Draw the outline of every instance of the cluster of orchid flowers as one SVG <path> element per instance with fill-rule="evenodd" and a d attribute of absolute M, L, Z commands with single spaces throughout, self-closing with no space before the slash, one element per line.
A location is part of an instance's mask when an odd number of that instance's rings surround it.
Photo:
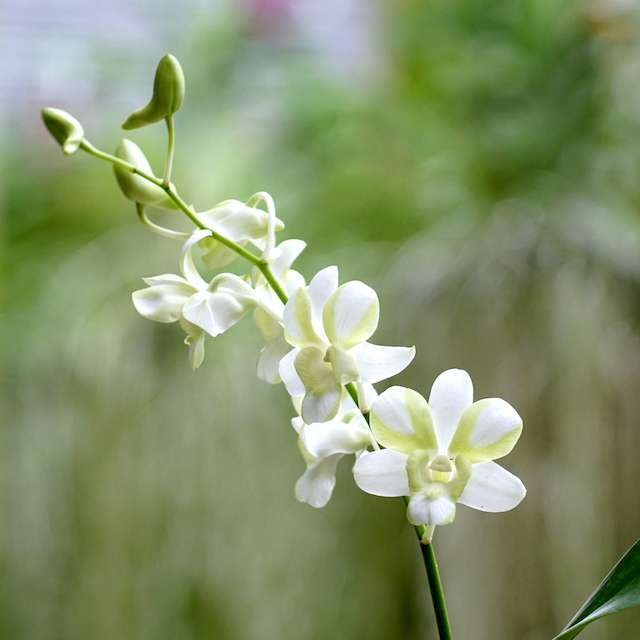
<path fill-rule="evenodd" d="M 266 342 L 258 357 L 257 377 L 272 384 L 284 383 L 297 414 L 292 421 L 306 468 L 294 487 L 298 500 L 320 508 L 328 503 L 336 482 L 336 466 L 343 457 L 352 456 L 354 481 L 363 490 L 373 495 L 406 498 L 408 521 L 423 528 L 428 541 L 435 527 L 453 521 L 457 502 L 484 511 L 506 511 L 516 506 L 526 494 L 521 480 L 493 461 L 509 453 L 523 430 L 520 416 L 505 400 L 493 398 L 473 402 L 473 385 L 467 372 L 453 368 L 439 375 L 433 384 L 428 401 L 414 390 L 393 385 L 379 395 L 373 386 L 403 371 L 415 357 L 414 347 L 382 346 L 369 342 L 379 323 L 379 300 L 375 291 L 360 280 L 340 284 L 337 266 L 325 267 L 308 282 L 292 265 L 305 247 L 303 240 L 289 239 L 277 244 L 275 235 L 284 228 L 270 195 L 261 191 L 244 202 L 229 199 L 206 211 L 198 212 L 180 198 L 170 180 L 173 157 L 173 113 L 180 108 L 184 95 L 184 77 L 176 59 L 166 55 L 158 65 L 151 102 L 128 117 L 123 126 L 127 130 L 166 120 L 170 141 L 164 178 L 157 178 L 141 149 L 130 140 L 122 140 L 113 156 L 97 149 L 86 140 L 81 124 L 66 112 L 45 108 L 43 115 L 46 126 L 68 155 L 80 149 L 112 163 L 122 192 L 135 203 L 141 221 L 155 233 L 183 241 L 178 274 L 168 273 L 143 279 L 147 286 L 131 294 L 136 310 L 147 319 L 163 323 L 178 323 L 184 332 L 191 366 L 195 370 L 204 362 L 206 337 L 218 337 L 250 313 Z M 144 208 L 180 209 L 199 227 L 190 234 L 162 227 L 149 218 Z M 220 271 L 240 255 L 254 264 L 251 271 L 242 276 Z M 199 262 L 218 273 L 209 279 L 203 277 L 193 257 L 196 247 L 200 252 Z"/>
<path fill-rule="evenodd" d="M 473 402 L 473 385 L 467 372 L 454 369 L 442 373 L 434 382 L 428 401 L 414 390 L 395 386 L 378 395 L 373 385 L 402 372 L 415 357 L 414 347 L 382 346 L 369 342 L 379 322 L 379 299 L 374 289 L 357 280 L 339 285 L 338 267 L 330 266 L 317 273 L 308 284 L 292 264 L 306 246 L 302 240 L 288 239 L 275 246 L 275 232 L 284 226 L 276 217 L 272 199 L 266 194 L 257 194 L 246 204 L 231 199 L 198 216 L 210 229 L 196 229 L 183 244 L 180 263 L 181 275 L 165 274 L 143 279 L 148 286 L 131 294 L 135 308 L 145 318 L 164 323 L 178 322 L 187 335 L 191 367 L 196 368 L 203 362 L 205 337 L 221 335 L 250 312 L 266 342 L 258 357 L 257 376 L 268 383 L 284 383 L 298 414 L 292 421 L 307 469 L 296 483 L 296 498 L 315 507 L 325 507 L 333 492 L 338 461 L 345 456 L 354 455 L 353 473 L 356 484 L 366 492 L 381 496 L 409 496 L 407 515 L 413 525 L 439 526 L 454 520 L 456 502 L 485 511 L 503 511 L 515 507 L 526 494 L 521 481 L 493 461 L 509 453 L 520 435 L 523 421 L 506 401 L 495 398 Z M 203 264 L 224 266 L 236 256 L 211 237 L 211 229 L 242 245 L 251 244 L 260 250 L 289 297 L 284 305 L 258 269 L 244 276 L 220 272 L 207 282 L 196 268 L 192 253 L 195 247 L 201 247 Z M 267 203 L 267 211 L 250 205 L 259 199 Z M 358 393 L 350 394 L 348 385 L 354 385 Z"/>

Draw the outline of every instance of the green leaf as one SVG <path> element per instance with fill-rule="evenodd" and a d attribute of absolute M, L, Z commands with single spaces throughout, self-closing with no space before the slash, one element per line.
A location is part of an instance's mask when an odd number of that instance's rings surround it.
<path fill-rule="evenodd" d="M 640 604 L 640 539 L 623 556 L 560 634 L 552 640 L 570 640 L 574 638 L 588 625 L 592 622 L 606 616 L 611 615 Z"/>

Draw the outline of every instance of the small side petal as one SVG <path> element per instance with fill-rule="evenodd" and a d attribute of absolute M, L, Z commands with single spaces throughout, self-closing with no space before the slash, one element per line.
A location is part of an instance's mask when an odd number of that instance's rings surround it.
<path fill-rule="evenodd" d="M 295 495 L 298 501 L 306 503 L 315 508 L 321 508 L 325 506 L 330 499 L 334 489 L 336 481 L 336 468 L 339 461 L 342 457 L 342 454 L 337 454 L 318 461 L 310 465 L 296 483 L 295 488 Z"/>
<path fill-rule="evenodd" d="M 513 449 L 522 431 L 522 419 L 513 407 L 504 400 L 498 398 L 482 399 L 474 404 L 463 413 L 456 431 L 449 447 L 449 452 L 453 455 L 463 454 L 471 463 L 497 459 L 506 455 Z"/>
<path fill-rule="evenodd" d="M 359 281 L 351 281 L 339 287 L 331 296 L 326 303 L 323 310 L 323 323 L 326 334 L 330 342 L 345 349 L 349 349 L 362 342 L 366 341 L 376 330 L 379 319 L 379 301 L 376 292 L 369 286 Z"/>
<path fill-rule="evenodd" d="M 359 488 L 368 493 L 379 496 L 388 497 L 397 497 L 409 495 L 409 482 L 406 468 L 407 460 L 407 455 L 391 449 L 386 449 L 377 451 L 363 453 L 357 460 L 353 468 L 354 479 Z"/>
<path fill-rule="evenodd" d="M 135 309 L 144 317 L 158 322 L 169 323 L 179 320 L 184 306 L 194 292 L 193 288 L 184 281 L 170 282 L 165 275 L 155 278 L 148 278 L 147 282 L 165 282 L 165 284 L 154 284 L 144 289 L 138 290 L 132 293 L 132 299 Z"/>
<path fill-rule="evenodd" d="M 301 410 L 301 414 L 304 420 L 308 424 L 319 422 L 325 422 L 334 418 L 338 413 L 344 391 L 345 390 L 336 383 L 334 386 L 326 387 L 312 391 L 307 391 L 302 402 Z"/>
<path fill-rule="evenodd" d="M 371 428 L 378 442 L 384 446 L 408 453 L 418 449 L 434 450 L 438 448 L 438 443 L 430 410 L 425 399 L 415 391 L 404 387 L 394 386 L 383 392 L 372 404 L 370 415 Z"/>
<path fill-rule="evenodd" d="M 376 345 L 368 342 L 364 342 L 355 346 L 351 351 L 357 362 L 360 381 L 373 384 L 394 376 L 405 369 L 415 357 L 415 347 L 401 347 Z"/>
<path fill-rule="evenodd" d="M 257 370 L 258 378 L 271 384 L 277 384 L 281 382 L 281 378 L 279 372 L 280 361 L 289 353 L 290 347 L 282 335 L 266 344 L 260 353 L 258 361 Z"/>
<path fill-rule="evenodd" d="M 315 458 L 324 458 L 337 453 L 350 454 L 360 451 L 370 445 L 370 438 L 366 430 L 357 428 L 356 426 L 337 421 L 331 421 L 323 423 L 316 423 L 308 425 L 302 430 L 300 436 L 307 451 Z"/>
<path fill-rule="evenodd" d="M 471 476 L 464 490 L 458 500 L 462 504 L 475 509 L 488 512 L 503 512 L 515 508 L 524 498 L 526 494 L 526 489 L 520 479 L 499 465 L 493 462 L 484 462 L 472 466 Z"/>
<path fill-rule="evenodd" d="M 470 376 L 466 371 L 459 369 L 450 369 L 440 374 L 433 383 L 429 399 L 431 409 L 441 447 L 446 450 L 464 410 L 471 405 L 473 398 L 473 386 Z"/>
<path fill-rule="evenodd" d="M 303 396 L 305 392 L 305 388 L 303 383 L 296 371 L 294 362 L 301 349 L 293 348 L 280 360 L 279 367 L 279 374 L 289 394 L 293 398 Z"/>
<path fill-rule="evenodd" d="M 247 306 L 242 304 L 232 295 L 221 292 L 208 293 L 204 290 L 193 295 L 184 306 L 183 311 L 184 318 L 214 337 L 224 332 L 239 321 L 247 310 Z"/>

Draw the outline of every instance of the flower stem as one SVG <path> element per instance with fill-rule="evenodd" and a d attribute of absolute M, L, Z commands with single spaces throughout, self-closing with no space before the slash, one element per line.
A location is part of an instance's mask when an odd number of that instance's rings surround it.
<path fill-rule="evenodd" d="M 432 599 L 440 640 L 452 640 L 452 634 L 447 609 L 444 591 L 441 580 L 433 543 L 429 541 L 426 542 L 422 539 L 420 545 L 426 571 Z"/>
<path fill-rule="evenodd" d="M 170 185 L 173 165 L 175 142 L 173 114 L 171 114 L 165 118 L 167 130 L 167 154 L 163 181 L 165 185 Z"/>

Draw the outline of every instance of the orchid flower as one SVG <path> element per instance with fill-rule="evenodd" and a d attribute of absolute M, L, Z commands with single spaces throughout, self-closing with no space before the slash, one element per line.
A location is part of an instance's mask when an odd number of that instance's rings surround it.
<path fill-rule="evenodd" d="M 338 287 L 338 268 L 334 266 L 321 270 L 307 286 L 299 287 L 289 300 L 284 309 L 284 325 L 285 339 L 293 348 L 280 362 L 279 373 L 291 396 L 303 395 L 301 414 L 306 424 L 329 421 L 336 416 L 345 393 L 344 385 L 353 382 L 362 386 L 375 383 L 399 373 L 410 363 L 416 353 L 414 347 L 396 347 L 375 345 L 366 341 L 377 329 L 379 317 L 379 302 L 376 292 L 362 282 L 352 281 Z"/>
<path fill-rule="evenodd" d="M 254 319 L 266 342 L 259 355 L 257 372 L 260 379 L 273 384 L 280 384 L 279 365 L 280 361 L 288 352 L 290 348 L 284 337 L 283 324 L 282 318 L 284 309 L 284 305 L 259 270 L 255 269 L 253 274 L 254 290 L 260 304 L 254 311 Z M 290 267 L 307 245 L 303 240 L 291 239 L 282 242 L 272 250 L 269 261 L 270 268 L 288 295 L 292 295 L 297 289 L 305 284 L 304 277 L 297 271 Z"/>
<path fill-rule="evenodd" d="M 198 214 L 201 221 L 209 228 L 242 246 L 250 242 L 260 250 L 264 248 L 269 229 L 269 223 L 270 213 L 259 208 L 251 206 L 235 199 L 230 199 L 219 203 L 211 209 Z M 237 254 L 230 249 L 213 238 L 205 238 L 200 245 L 204 250 L 202 258 L 204 263 L 211 268 L 219 268 L 228 264 L 236 258 Z M 273 232 L 278 231 L 284 228 L 284 224 L 280 219 L 275 218 Z"/>
<path fill-rule="evenodd" d="M 181 275 L 167 274 L 142 279 L 148 286 L 132 293 L 132 300 L 136 309 L 142 316 L 155 321 L 165 323 L 179 322 L 187 334 L 185 342 L 189 347 L 189 356 L 192 368 L 197 369 L 203 361 L 205 335 L 216 336 L 224 332 L 239 321 L 246 312 L 257 305 L 254 291 L 246 281 L 237 275 L 226 273 L 218 274 L 209 282 L 203 279 L 194 264 L 191 253 L 192 247 L 211 234 L 206 230 L 196 230 L 183 245 L 181 257 Z"/>
<path fill-rule="evenodd" d="M 473 385 L 468 373 L 458 369 L 451 369 L 439 375 L 434 382 L 428 402 L 418 393 L 410 389 L 396 386 L 386 390 L 373 403 L 370 415 L 371 428 L 376 440 L 387 449 L 362 454 L 354 466 L 354 480 L 363 491 L 380 496 L 410 496 L 407 511 L 408 520 L 415 525 L 444 525 L 453 521 L 456 511 L 456 502 L 482 511 L 495 512 L 507 511 L 517 506 L 526 495 L 525 487 L 518 478 L 493 461 L 511 452 L 521 433 L 523 421 L 513 407 L 502 399 L 490 398 L 473 402 Z"/>
<path fill-rule="evenodd" d="M 360 455 L 372 442 L 372 435 L 366 421 L 350 396 L 346 395 L 341 406 L 340 415 L 333 420 L 321 423 L 305 424 L 301 417 L 297 417 L 292 420 L 292 425 L 298 434 L 298 446 L 307 466 L 305 471 L 296 482 L 295 489 L 296 498 L 300 501 L 316 508 L 324 507 L 330 499 L 336 483 L 336 469 L 339 462 L 345 455 L 352 454 Z"/>

